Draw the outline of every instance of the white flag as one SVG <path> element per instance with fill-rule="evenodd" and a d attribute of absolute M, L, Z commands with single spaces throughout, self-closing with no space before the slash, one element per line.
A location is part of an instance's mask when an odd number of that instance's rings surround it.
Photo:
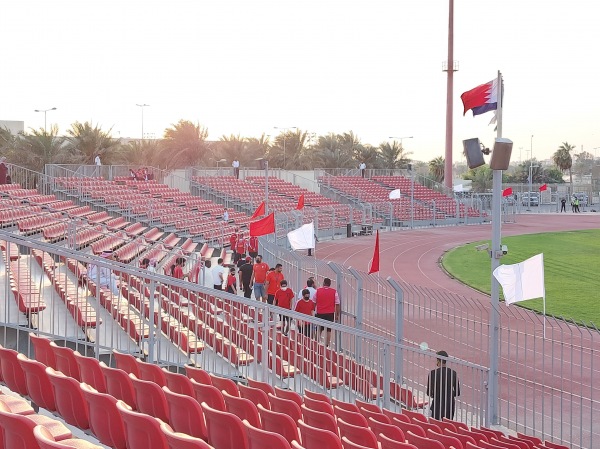
<path fill-rule="evenodd" d="M 304 225 L 297 229 L 291 231 L 287 233 L 288 240 L 293 250 L 310 249 L 315 249 L 315 237 L 314 222 L 309 223 Z"/>
<path fill-rule="evenodd" d="M 458 185 L 454 185 L 454 192 L 460 193 L 458 192 L 464 192 L 464 188 L 462 184 L 456 184 Z"/>
<path fill-rule="evenodd" d="M 396 189 L 389 192 L 389 199 L 400 199 L 401 197 L 401 193 L 400 189 Z"/>
<path fill-rule="evenodd" d="M 526 300 L 545 297 L 544 276 L 543 254 L 538 254 L 520 263 L 509 265 L 501 265 L 492 272 L 494 276 L 502 286 L 506 303 L 509 304 Z"/>

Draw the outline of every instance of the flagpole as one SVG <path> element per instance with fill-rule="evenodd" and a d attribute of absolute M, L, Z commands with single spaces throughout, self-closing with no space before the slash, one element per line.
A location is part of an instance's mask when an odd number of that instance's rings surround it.
<path fill-rule="evenodd" d="M 489 359 L 488 404 L 487 425 L 497 425 L 499 421 L 499 337 L 500 316 L 499 307 L 499 284 L 493 274 L 494 270 L 500 265 L 500 258 L 502 254 L 501 245 L 501 210 L 502 188 L 502 170 L 493 170 L 492 222 L 492 245 L 490 253 L 491 259 L 491 303 L 489 337 Z M 498 70 L 497 81 L 497 138 L 502 138 L 502 104 L 503 90 L 501 74 Z"/>
<path fill-rule="evenodd" d="M 543 253 L 542 254 L 542 269 L 543 289 L 543 337 L 545 340 L 546 336 L 546 306 L 545 285 L 545 274 L 544 270 Z"/>

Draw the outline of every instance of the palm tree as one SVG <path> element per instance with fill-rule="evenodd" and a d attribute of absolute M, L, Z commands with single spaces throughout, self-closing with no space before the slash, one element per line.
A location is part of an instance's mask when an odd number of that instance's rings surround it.
<path fill-rule="evenodd" d="M 161 166 L 164 158 L 164 155 L 159 140 L 136 140 L 132 141 L 127 144 L 120 147 L 118 154 L 115 158 L 118 162 L 127 165 L 133 165 L 151 167 L 157 167 Z"/>
<path fill-rule="evenodd" d="M 104 164 L 110 164 L 117 154 L 119 147 L 118 141 L 112 138 L 110 134 L 111 129 L 107 132 L 103 131 L 97 124 L 94 128 L 90 122 L 81 123 L 76 121 L 67 132 L 67 148 L 73 158 L 70 162 L 76 162 L 89 165 L 94 164 L 94 160 L 96 156 L 100 156 Z"/>
<path fill-rule="evenodd" d="M 394 140 L 391 145 L 389 142 L 380 143 L 379 150 L 385 169 L 394 169 L 406 167 L 411 159 L 407 157 L 413 152 L 405 152 L 402 144 Z"/>
<path fill-rule="evenodd" d="M 238 159 L 243 154 L 244 150 L 247 146 L 246 139 L 239 136 L 239 134 L 237 136 L 233 135 L 227 136 L 222 136 L 215 151 L 218 158 L 223 158 L 231 163 L 234 159 Z"/>
<path fill-rule="evenodd" d="M 571 152 L 576 148 L 566 142 L 563 143 L 556 151 L 553 155 L 553 160 L 556 166 L 563 172 L 568 170 L 569 173 L 571 188 L 573 184 L 572 173 L 572 162 L 573 164 Z"/>
<path fill-rule="evenodd" d="M 435 181 L 439 183 L 443 182 L 444 178 L 445 170 L 445 160 L 442 156 L 438 156 L 440 157 L 435 158 L 430 161 L 428 165 L 429 169 L 429 174 Z"/>
<path fill-rule="evenodd" d="M 58 137 L 58 126 L 52 125 L 49 130 L 41 128 L 39 130 L 31 129 L 29 133 L 18 136 L 13 146 L 8 153 L 8 159 L 33 171 L 43 173 L 46 164 L 57 163 L 64 163 L 70 160 L 67 145 L 62 137 Z"/>
<path fill-rule="evenodd" d="M 283 132 L 276 137 L 274 143 L 270 147 L 268 152 L 269 164 L 272 167 L 278 167 L 286 169 L 291 168 L 296 168 L 302 166 L 302 160 L 301 155 L 306 149 L 306 145 L 307 133 L 299 130 L 293 131 L 290 130 Z"/>
<path fill-rule="evenodd" d="M 270 147 L 269 136 L 263 133 L 259 138 L 250 137 L 246 139 L 247 143 L 246 147 L 240 157 L 240 164 L 247 166 L 255 166 L 257 158 L 264 158 L 267 154 Z"/>
<path fill-rule="evenodd" d="M 491 191 L 493 182 L 493 171 L 488 165 L 484 165 L 474 169 L 470 169 L 463 177 L 463 179 L 471 180 L 472 182 L 471 186 L 473 192 L 483 193 Z"/>
<path fill-rule="evenodd" d="M 208 132 L 206 128 L 187 120 L 181 120 L 165 130 L 163 144 L 167 156 L 165 161 L 168 168 L 179 168 L 197 165 L 208 160 L 209 154 L 207 143 Z"/>
<path fill-rule="evenodd" d="M 7 127 L 0 127 L 0 153 L 4 154 L 11 148 L 13 147 L 15 142 L 16 142 L 16 138 Z"/>

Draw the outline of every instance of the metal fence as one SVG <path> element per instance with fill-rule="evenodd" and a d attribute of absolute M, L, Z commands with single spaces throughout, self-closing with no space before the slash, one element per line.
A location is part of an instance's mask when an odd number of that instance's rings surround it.
<path fill-rule="evenodd" d="M 501 303 L 499 382 L 500 387 L 499 408 L 500 424 L 512 429 L 558 442 L 571 444 L 572 448 L 591 448 L 600 436 L 597 424 L 600 414 L 600 390 L 592 384 L 600 374 L 600 332 L 593 326 L 577 326 L 558 317 L 543 316 L 519 307 L 508 307 Z M 261 242 L 261 251 L 268 264 L 282 263 L 290 285 L 297 289 L 302 288 L 309 276 L 315 277 L 319 286 L 325 276 L 332 279 L 342 297 L 343 323 L 360 330 L 365 330 L 411 348 L 428 347 L 437 350 L 446 349 L 456 357 L 481 366 L 490 366 L 488 350 L 490 326 L 490 304 L 445 291 L 397 282 L 392 278 L 384 279 L 333 263 L 318 260 L 318 243 L 315 257 L 292 252 L 265 238 Z"/>
<path fill-rule="evenodd" d="M 361 398 L 395 410 L 407 401 L 401 391 L 410 391 L 418 402 L 428 402 L 425 393 L 429 370 L 435 367 L 436 356 L 433 351 L 399 343 L 344 323 L 331 323 L 292 311 L 150 272 L 131 265 L 124 265 L 79 251 L 1 230 L 0 284 L 6 299 L 0 303 L 0 344 L 32 356 L 30 332 L 52 338 L 59 344 L 100 359 L 114 366 L 112 349 L 140 356 L 146 360 L 176 371 L 190 364 L 243 383 L 249 377 L 301 392 L 305 389 L 324 392 L 341 400 Z M 485 424 L 487 369 L 476 364 L 451 357 L 447 365 L 456 370 L 461 382 L 461 394 L 457 401 L 456 419 L 475 426 Z M 305 335 L 298 330 L 299 321 L 313 329 L 320 325 L 332 329 L 334 343 L 327 349 L 317 332 Z M 282 331 L 283 320 L 292 322 L 287 336 Z M 186 270 L 195 266 L 197 260 L 192 256 L 187 263 Z"/>

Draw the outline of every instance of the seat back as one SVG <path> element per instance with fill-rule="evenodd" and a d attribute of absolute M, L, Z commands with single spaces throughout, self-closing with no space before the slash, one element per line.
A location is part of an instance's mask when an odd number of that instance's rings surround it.
<path fill-rule="evenodd" d="M 461 441 L 457 438 L 440 433 L 434 431 L 428 428 L 427 433 L 427 437 L 431 439 L 439 441 L 443 444 L 445 449 L 450 449 L 451 446 L 455 449 L 463 449 L 463 445 Z"/>
<path fill-rule="evenodd" d="M 418 435 L 408 430 L 405 435 L 407 442 L 416 446 L 420 449 L 445 449 L 442 443 L 438 441 L 430 439 L 426 437 Z"/>
<path fill-rule="evenodd" d="M 175 431 L 187 434 L 205 440 L 207 439 L 207 435 L 204 417 L 200 404 L 195 400 L 193 396 L 188 396 L 171 391 L 168 387 L 163 387 L 163 391 L 169 408 L 170 424 Z"/>
<path fill-rule="evenodd" d="M 329 431 L 335 434 L 338 432 L 336 423 L 335 418 L 331 415 L 327 413 L 316 411 L 308 408 L 303 404 L 301 408 L 303 417 L 302 420 L 308 425 L 320 429 Z"/>
<path fill-rule="evenodd" d="M 428 422 L 428 418 L 422 413 L 421 413 L 406 409 L 403 409 L 402 414 L 406 414 L 409 418 L 423 422 Z"/>
<path fill-rule="evenodd" d="M 202 407 L 205 417 L 209 444 L 218 449 L 248 449 L 247 439 L 245 429 L 243 423 L 237 416 L 230 413 L 217 410 L 209 406 L 205 403 L 202 403 Z"/>
<path fill-rule="evenodd" d="M 80 386 L 82 393 L 88 405 L 90 428 L 92 432 L 101 443 L 116 449 L 126 449 L 126 442 L 124 426 L 116 405 L 117 399 L 107 394 L 99 392 L 92 387 L 82 382 Z"/>
<path fill-rule="evenodd" d="M 370 447 L 364 446 L 357 443 L 355 443 L 351 441 L 346 437 L 342 437 L 341 441 L 343 449 L 371 449 Z"/>
<path fill-rule="evenodd" d="M 263 390 L 250 387 L 240 384 L 237 385 L 241 397 L 249 400 L 256 405 L 262 404 L 265 408 L 270 409 L 270 401 L 268 396 Z"/>
<path fill-rule="evenodd" d="M 442 420 L 438 420 L 434 418 L 430 417 L 429 419 L 429 423 L 437 425 L 442 431 L 442 432 L 447 428 L 452 431 L 456 432 L 456 426 L 451 422 Z"/>
<path fill-rule="evenodd" d="M 27 396 L 28 394 L 27 385 L 23 368 L 19 362 L 17 357 L 18 355 L 17 351 L 8 348 L 0 347 L 0 368 L 2 372 L 2 376 L 7 387 L 11 390 L 23 396 Z"/>
<path fill-rule="evenodd" d="M 476 446 L 477 442 L 472 436 L 471 436 L 456 432 L 453 431 L 448 428 L 443 429 L 444 434 L 457 439 L 460 441 L 464 449 L 466 447 L 466 443 L 469 442 Z"/>
<path fill-rule="evenodd" d="M 38 406 L 50 411 L 56 411 L 56 407 L 54 391 L 46 373 L 46 367 L 43 363 L 28 358 L 23 354 L 18 354 L 17 359 L 23 370 L 28 394 L 32 401 Z"/>
<path fill-rule="evenodd" d="M 225 404 L 222 392 L 217 388 L 212 385 L 208 384 L 201 384 L 197 382 L 193 379 L 191 379 L 192 386 L 194 390 L 194 395 L 199 404 L 200 403 L 205 402 L 210 407 L 220 411 L 225 411 Z"/>
<path fill-rule="evenodd" d="M 33 346 L 34 350 L 34 358 L 41 363 L 52 368 L 56 369 L 56 360 L 53 352 L 50 346 L 51 340 L 45 337 L 38 336 L 32 333 L 29 333 L 29 337 Z"/>
<path fill-rule="evenodd" d="M 361 407 L 367 410 L 372 411 L 378 413 L 382 413 L 382 409 L 378 406 L 375 404 L 370 403 L 362 401 L 356 398 L 355 402 L 358 407 L 361 408 Z"/>
<path fill-rule="evenodd" d="M 99 365 L 104 376 L 106 384 L 107 393 L 119 400 L 123 401 L 134 409 L 137 409 L 136 394 L 131 381 L 131 380 L 126 372 L 120 369 L 117 369 L 106 366 L 102 361 Z"/>
<path fill-rule="evenodd" d="M 142 413 L 135 412 L 126 404 L 122 401 L 117 401 L 117 408 L 124 424 L 127 446 L 128 449 L 169 449 L 169 447 L 164 434 L 160 427 L 160 421 L 155 418 Z"/>
<path fill-rule="evenodd" d="M 50 346 L 55 357 L 56 361 L 56 371 L 59 371 L 68 377 L 70 377 L 78 381 L 81 381 L 79 367 L 73 353 L 74 352 L 71 348 L 55 345 L 57 344 L 51 341 Z"/>
<path fill-rule="evenodd" d="M 280 434 L 273 432 L 262 430 L 251 425 L 245 419 L 243 422 L 245 426 L 248 443 L 248 449 L 263 449 L 267 448 L 272 449 L 289 449 L 291 444 Z"/>
<path fill-rule="evenodd" d="M 248 377 L 247 379 L 248 385 L 249 386 L 253 388 L 261 389 L 262 390 L 267 394 L 271 393 L 271 394 L 275 395 L 275 391 L 272 385 L 268 384 L 268 383 L 252 379 Z"/>
<path fill-rule="evenodd" d="M 83 429 L 89 429 L 89 414 L 87 402 L 86 402 L 77 380 L 73 378 L 65 376 L 62 372 L 57 371 L 47 366 L 46 370 L 49 380 L 52 385 L 55 397 L 56 409 L 61 416 L 67 423 Z"/>
<path fill-rule="evenodd" d="M 291 418 L 288 414 L 276 412 L 276 411 L 265 409 L 262 405 L 258 405 L 258 411 L 261 419 L 262 429 L 268 431 L 277 433 L 281 435 L 291 444 L 292 441 L 299 439 L 298 428 L 295 420 Z M 294 405 L 298 406 L 291 401 Z"/>
<path fill-rule="evenodd" d="M 307 424 L 303 421 L 299 419 L 298 424 L 299 431 L 301 435 L 302 444 L 305 449 L 342 449 L 341 441 L 336 433 L 314 427 Z"/>
<path fill-rule="evenodd" d="M 162 388 L 157 384 L 153 382 L 136 378 L 135 374 L 129 374 L 136 396 L 137 411 L 142 412 L 168 423 L 170 422 L 169 415 L 169 408 Z"/>
<path fill-rule="evenodd" d="M 136 358 L 138 366 L 139 376 L 136 375 L 136 378 L 147 381 L 153 382 L 160 387 L 166 386 L 166 378 L 163 370 L 157 365 L 152 363 L 148 363 Z"/>
<path fill-rule="evenodd" d="M 425 432 L 425 436 L 428 430 L 432 430 L 438 433 L 442 433 L 442 431 L 437 425 L 429 423 L 430 422 L 424 422 L 419 419 L 412 418 L 412 423 L 417 425 L 422 428 Z"/>
<path fill-rule="evenodd" d="M 166 381 L 166 385 L 169 389 L 172 392 L 189 396 L 194 397 L 194 391 L 190 379 L 186 376 L 182 374 L 176 373 L 171 372 L 163 368 L 164 373 Z"/>
<path fill-rule="evenodd" d="M 457 433 L 464 435 L 470 436 L 471 437 L 475 440 L 476 444 L 479 444 L 479 442 L 483 441 L 487 442 L 488 440 L 487 436 L 484 434 L 480 432 L 472 431 L 467 429 L 467 430 L 461 427 L 457 427 Z"/>
<path fill-rule="evenodd" d="M 410 431 L 419 436 L 424 437 L 426 436 L 425 430 L 421 427 L 415 424 L 407 423 L 394 418 L 392 420 L 392 424 L 400 428 L 403 432 L 405 436 Z"/>
<path fill-rule="evenodd" d="M 208 372 L 200 368 L 189 365 L 185 365 L 186 375 L 188 378 L 196 380 L 198 383 L 212 385 L 212 381 L 210 376 Z"/>
<path fill-rule="evenodd" d="M 369 427 L 375 435 L 378 441 L 381 442 L 380 437 L 381 434 L 387 437 L 392 440 L 399 441 L 405 441 L 405 436 L 401 429 L 393 425 L 382 422 L 370 417 L 368 420 Z"/>
<path fill-rule="evenodd" d="M 334 412 L 333 408 L 329 402 L 325 402 L 318 400 L 313 399 L 305 395 L 304 400 L 304 405 L 312 410 L 315 410 L 320 412 L 327 413 L 333 416 Z"/>
<path fill-rule="evenodd" d="M 131 373 L 135 375 L 140 379 L 140 374 L 138 365 L 136 357 L 130 354 L 123 353 L 113 349 L 113 355 L 115 359 L 115 364 L 117 368 L 124 371 L 128 374 Z"/>
<path fill-rule="evenodd" d="M 383 414 L 387 416 L 391 420 L 395 418 L 400 421 L 412 424 L 412 422 L 410 418 L 406 414 L 402 413 L 394 412 L 387 409 L 383 409 Z"/>
<path fill-rule="evenodd" d="M 361 407 L 360 410 L 359 408 L 361 414 L 368 420 L 371 418 L 377 421 L 388 424 L 391 424 L 391 418 L 386 415 L 382 413 L 378 413 L 367 410 Z"/>
<path fill-rule="evenodd" d="M 381 449 L 419 449 L 415 445 L 408 443 L 403 442 L 404 440 L 400 441 L 391 439 L 384 435 L 379 434 L 378 437 L 381 447 Z"/>
<path fill-rule="evenodd" d="M 522 432 L 517 432 L 517 436 L 518 438 L 530 441 L 535 445 L 542 445 L 542 441 L 540 438 L 533 436 L 521 433 Z"/>
<path fill-rule="evenodd" d="M 164 434 L 168 444 L 171 449 L 214 449 L 207 443 L 201 439 L 178 432 L 174 432 L 169 425 L 165 423 L 161 423 L 160 427 Z"/>
<path fill-rule="evenodd" d="M 78 365 L 81 378 L 81 381 L 93 387 L 97 392 L 106 393 L 106 384 L 104 376 L 100 368 L 98 360 L 92 357 L 88 357 L 84 356 L 77 351 L 74 351 L 73 355 Z"/>
<path fill-rule="evenodd" d="M 260 420 L 256 406 L 254 403 L 247 399 L 231 395 L 225 391 L 222 391 L 226 407 L 226 411 L 239 417 L 242 421 L 247 420 L 252 425 L 256 427 L 260 427 Z"/>
<path fill-rule="evenodd" d="M 334 407 L 334 414 L 337 419 L 343 419 L 346 423 L 351 424 L 357 426 L 368 427 L 368 423 L 366 418 L 362 414 L 355 412 L 339 408 L 336 404 Z"/>
<path fill-rule="evenodd" d="M 340 437 L 345 437 L 352 442 L 368 448 L 378 449 L 378 443 L 375 434 L 367 426 L 363 427 L 350 424 L 341 419 L 337 419 L 337 424 L 339 431 Z"/>
<path fill-rule="evenodd" d="M 295 423 L 298 419 L 302 419 L 302 412 L 300 406 L 294 401 L 269 394 L 268 396 L 271 406 L 271 410 L 281 413 L 286 414 L 292 418 Z"/>
<path fill-rule="evenodd" d="M 291 400 L 295 402 L 299 407 L 303 405 L 303 401 L 302 396 L 301 396 L 296 392 L 292 390 L 277 388 L 279 387 L 274 387 L 275 395 L 280 398 Z"/>
<path fill-rule="evenodd" d="M 33 435 L 33 430 L 36 424 L 32 420 L 23 415 L 15 414 L 0 409 L 0 438 L 0 448 L 4 449 L 37 449 L 39 447 Z"/>
<path fill-rule="evenodd" d="M 304 395 L 305 399 L 307 397 L 314 400 L 323 401 L 321 402 L 331 403 L 331 400 L 328 395 L 321 393 L 315 392 L 305 389 L 304 391 Z"/>
<path fill-rule="evenodd" d="M 336 406 L 342 409 L 350 411 L 357 413 L 360 413 L 360 409 L 355 403 L 351 403 L 339 400 L 333 397 L 332 396 L 331 401 L 331 402 L 334 407 Z"/>
<path fill-rule="evenodd" d="M 212 374 L 209 374 L 213 386 L 217 387 L 221 391 L 225 391 L 229 394 L 233 396 L 239 396 L 239 391 L 236 384 L 233 380 L 227 378 L 216 376 Z"/>

